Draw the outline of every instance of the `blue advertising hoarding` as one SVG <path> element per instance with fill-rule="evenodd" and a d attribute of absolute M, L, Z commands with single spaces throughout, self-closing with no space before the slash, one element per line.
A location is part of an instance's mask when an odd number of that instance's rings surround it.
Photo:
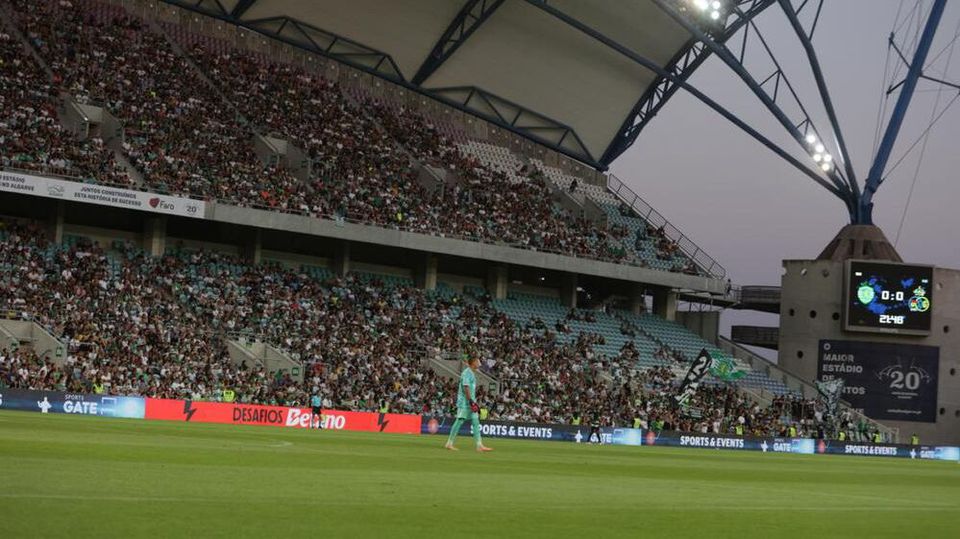
<path fill-rule="evenodd" d="M 525 423 L 492 421 L 481 421 L 481 434 L 486 437 L 554 441 L 566 441 L 586 444 L 589 440 L 591 427 L 583 425 L 578 426 L 572 425 Z M 421 434 L 433 434 L 448 435 L 455 418 L 444 416 L 422 416 Z M 602 427 L 600 434 L 602 443 L 613 443 L 613 428 Z M 466 420 L 460 428 L 459 435 L 470 436 L 472 432 L 470 422 Z"/>
<path fill-rule="evenodd" d="M 603 427 L 599 433 L 603 444 L 638 446 L 661 446 L 758 451 L 768 453 L 815 454 L 898 457 L 914 459 L 960 461 L 960 446 L 916 446 L 859 442 L 845 442 L 804 438 L 756 438 L 714 434 L 673 432 L 658 432 L 642 429 Z M 139 397 L 100 395 L 14 389 L 0 389 L 0 410 L 17 410 L 43 413 L 92 415 L 106 417 L 144 419 L 146 410 L 146 399 Z M 560 441 L 588 443 L 592 427 L 583 425 L 538 424 L 501 421 L 483 421 L 481 425 L 483 437 Z M 420 433 L 448 435 L 454 418 L 422 416 Z M 462 426 L 460 434 L 466 436 L 471 435 L 471 425 L 467 423 Z"/>
<path fill-rule="evenodd" d="M 932 460 L 945 460 L 960 461 L 960 448 L 949 446 L 918 446 L 831 441 L 808 438 L 757 438 L 728 435 L 666 431 L 660 432 L 643 429 L 602 427 L 601 438 L 604 444 L 636 446 L 655 446 L 756 451 L 765 453 L 814 454 L 880 456 Z M 587 443 L 591 428 L 586 426 L 547 424 L 529 424 L 500 421 L 483 421 L 481 425 L 483 437 L 562 441 Z M 423 416 L 421 434 L 448 435 L 454 418 Z M 461 427 L 460 435 L 470 436 L 471 428 L 468 422 Z"/>
<path fill-rule="evenodd" d="M 143 419 L 145 414 L 145 400 L 140 397 L 132 397 L 70 393 L 51 391 L 39 391 L 15 389 L 0 389 L 0 410 L 16 410 L 46 413 L 90 415 L 109 417 Z"/>

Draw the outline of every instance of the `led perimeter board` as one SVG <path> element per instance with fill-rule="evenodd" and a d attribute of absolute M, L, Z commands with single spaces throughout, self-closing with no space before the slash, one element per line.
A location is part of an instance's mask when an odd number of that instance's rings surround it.
<path fill-rule="evenodd" d="M 881 262 L 851 260 L 846 263 L 846 284 L 844 294 L 844 329 L 850 331 L 874 332 L 913 335 L 924 335 L 930 332 L 933 304 L 933 267 Z"/>

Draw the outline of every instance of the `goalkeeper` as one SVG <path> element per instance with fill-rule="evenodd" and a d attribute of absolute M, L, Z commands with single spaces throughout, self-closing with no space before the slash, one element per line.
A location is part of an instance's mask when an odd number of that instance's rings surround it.
<path fill-rule="evenodd" d="M 484 446 L 482 442 L 479 415 L 480 408 L 475 399 L 476 395 L 476 380 L 475 373 L 479 366 L 479 360 L 476 356 L 468 359 L 468 367 L 463 370 L 459 380 L 457 399 L 457 413 L 455 421 L 452 426 L 445 448 L 449 450 L 458 450 L 454 445 L 454 441 L 463 422 L 469 419 L 472 426 L 473 436 L 476 446 L 476 450 L 480 452 L 492 451 L 492 448 Z"/>

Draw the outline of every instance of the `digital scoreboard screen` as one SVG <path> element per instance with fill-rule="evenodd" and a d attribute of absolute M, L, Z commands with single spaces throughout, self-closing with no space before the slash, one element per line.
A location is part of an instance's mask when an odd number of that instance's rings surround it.
<path fill-rule="evenodd" d="M 926 334 L 930 331 L 933 302 L 933 268 L 929 266 L 919 266 L 882 262 L 849 261 L 845 297 L 845 330 L 908 334 Z"/>

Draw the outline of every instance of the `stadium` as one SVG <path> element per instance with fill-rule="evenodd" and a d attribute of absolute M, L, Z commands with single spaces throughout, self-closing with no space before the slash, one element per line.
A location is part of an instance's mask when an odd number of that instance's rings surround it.
<path fill-rule="evenodd" d="M 0 533 L 5 537 L 88 536 L 357 536 L 954 537 L 960 500 L 960 268 L 955 230 L 958 72 L 950 64 L 960 30 L 960 10 L 943 0 L 836 2 L 821 0 L 319 0 L 0 0 Z M 868 62 L 866 29 L 892 22 L 880 71 Z M 879 77 L 883 73 L 879 110 L 867 110 L 856 78 Z"/>

